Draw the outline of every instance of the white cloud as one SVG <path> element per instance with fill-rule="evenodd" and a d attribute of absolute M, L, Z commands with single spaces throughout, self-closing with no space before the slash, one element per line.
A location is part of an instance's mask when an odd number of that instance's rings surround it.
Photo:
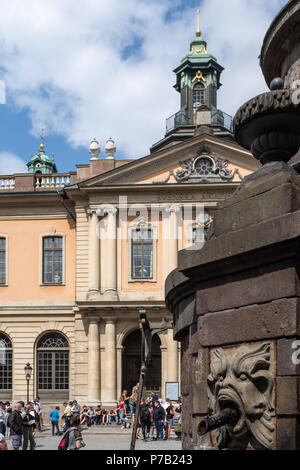
<path fill-rule="evenodd" d="M 41 123 L 47 124 L 48 132 L 54 132 L 64 136 L 72 146 L 87 145 L 92 137 L 97 136 L 103 142 L 112 135 L 121 150 L 130 158 L 146 155 L 150 146 L 164 135 L 165 118 L 179 110 L 179 96 L 174 90 L 175 77 L 172 71 L 187 53 L 195 31 L 195 9 L 189 8 L 173 17 L 172 23 L 165 23 L 165 16 L 169 9 L 177 5 L 180 1 L 168 0 L 53 0 L 45 3 L 39 0 L 0 0 L 0 64 L 5 70 L 4 77 L 7 87 L 7 93 L 20 108 L 28 107 L 34 132 L 37 136 Z M 245 100 L 266 89 L 257 60 L 265 32 L 276 12 L 282 4 L 282 0 L 270 0 L 266 3 L 259 0 L 204 0 L 201 12 L 201 24 L 209 49 L 227 69 L 223 74 L 223 86 L 220 92 L 219 107 L 232 115 Z M 136 37 L 142 40 L 141 50 L 125 60 L 121 59 L 124 47 L 134 44 Z"/>
<path fill-rule="evenodd" d="M 17 173 L 26 173 L 28 170 L 25 162 L 19 157 L 11 153 L 7 152 L 0 152 L 0 175 L 11 175 Z"/>

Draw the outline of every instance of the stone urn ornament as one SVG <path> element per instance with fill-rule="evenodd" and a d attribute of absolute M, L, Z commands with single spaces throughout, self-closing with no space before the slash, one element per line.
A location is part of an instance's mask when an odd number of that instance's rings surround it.
<path fill-rule="evenodd" d="M 254 156 L 264 165 L 269 163 L 281 161 L 287 163 L 298 151 L 300 147 L 300 94 L 297 88 L 297 82 L 295 82 L 295 87 L 290 89 L 283 89 L 284 84 L 282 78 L 275 78 L 270 85 L 271 91 L 257 96 L 248 101 L 240 107 L 234 118 L 234 129 L 237 142 L 243 147 L 251 151 Z"/>

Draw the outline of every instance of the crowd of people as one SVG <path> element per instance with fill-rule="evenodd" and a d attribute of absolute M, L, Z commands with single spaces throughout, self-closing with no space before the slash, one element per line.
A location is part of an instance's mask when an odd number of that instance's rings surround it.
<path fill-rule="evenodd" d="M 52 436 L 64 436 L 70 434 L 70 440 L 75 450 L 84 446 L 81 433 L 82 426 L 108 426 L 113 424 L 120 425 L 121 429 L 130 428 L 138 418 L 136 439 L 141 438 L 145 441 L 152 440 L 169 440 L 174 422 L 175 412 L 179 413 L 179 422 L 180 420 L 181 406 L 172 404 L 171 400 L 162 401 L 154 391 L 146 397 L 141 399 L 139 416 L 136 416 L 137 398 L 137 389 L 129 397 L 125 389 L 118 401 L 117 407 L 107 409 L 100 404 L 96 406 L 80 406 L 76 400 L 64 403 L 62 413 L 58 405 L 50 412 L 49 417 L 51 422 Z M 13 409 L 9 402 L 0 403 L 0 450 L 7 450 L 7 438 L 10 437 L 13 450 L 34 450 L 36 446 L 35 439 L 35 432 L 41 432 L 42 405 L 38 397 L 28 404 L 21 401 L 16 403 Z"/>

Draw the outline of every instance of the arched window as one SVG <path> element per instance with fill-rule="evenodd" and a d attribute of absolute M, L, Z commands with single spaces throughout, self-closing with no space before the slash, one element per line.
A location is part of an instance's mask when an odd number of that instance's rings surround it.
<path fill-rule="evenodd" d="M 201 106 L 205 104 L 205 89 L 203 84 L 202 83 L 198 83 L 194 86 L 193 91 L 193 112 L 195 113 L 198 109 Z"/>
<path fill-rule="evenodd" d="M 11 399 L 12 383 L 12 344 L 8 336 L 3 333 L 0 333 L 0 399 Z"/>
<path fill-rule="evenodd" d="M 38 368 L 37 373 L 37 391 L 39 396 L 45 398 L 68 398 L 69 382 L 69 344 L 65 337 L 61 333 L 55 332 L 50 332 L 41 337 L 37 345 L 37 364 Z"/>

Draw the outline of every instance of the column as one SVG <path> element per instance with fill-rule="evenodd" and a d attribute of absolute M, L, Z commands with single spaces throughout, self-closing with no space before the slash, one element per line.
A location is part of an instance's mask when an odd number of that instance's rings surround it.
<path fill-rule="evenodd" d="M 115 298 L 117 294 L 117 209 L 113 207 L 104 207 L 98 210 L 97 215 L 106 215 L 106 219 L 101 222 L 100 237 L 101 235 L 101 278 L 102 282 L 101 289 L 102 294 L 110 297 Z"/>
<path fill-rule="evenodd" d="M 168 330 L 168 381 L 171 382 L 178 382 L 178 342 L 173 340 L 173 330 Z"/>
<path fill-rule="evenodd" d="M 105 382 L 102 388 L 102 403 L 105 403 L 106 406 L 115 405 L 117 402 L 117 365 L 116 342 L 116 317 L 103 317 L 105 324 Z"/>
<path fill-rule="evenodd" d="M 99 322 L 99 318 L 89 317 L 88 342 L 88 396 L 89 404 L 99 404 L 100 400 L 100 339 Z"/>
<path fill-rule="evenodd" d="M 167 277 L 169 273 L 178 267 L 178 218 L 181 210 L 179 205 L 173 205 L 165 208 L 165 212 L 168 214 L 168 218 L 164 222 L 163 232 L 164 242 L 164 252 L 163 257 L 165 269 L 165 277 Z"/>
<path fill-rule="evenodd" d="M 89 296 L 96 295 L 100 293 L 100 242 L 99 237 L 97 232 L 98 224 L 98 217 L 95 211 L 90 210 L 89 233 Z"/>

